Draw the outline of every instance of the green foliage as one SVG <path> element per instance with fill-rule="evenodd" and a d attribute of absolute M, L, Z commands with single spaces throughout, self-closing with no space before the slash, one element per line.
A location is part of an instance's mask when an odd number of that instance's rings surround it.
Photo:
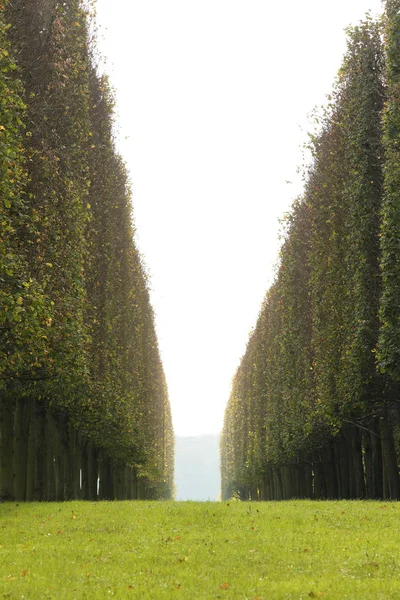
<path fill-rule="evenodd" d="M 313 341 L 317 398 L 325 405 L 327 417 L 331 420 L 332 427 L 340 427 L 343 417 L 357 418 L 363 414 L 370 415 L 369 399 L 379 393 L 376 388 L 383 387 L 377 380 L 373 350 L 377 342 L 378 328 L 377 315 L 380 291 L 380 277 L 378 265 L 379 245 L 379 215 L 381 196 L 383 154 L 380 139 L 380 123 L 383 98 L 382 69 L 382 53 L 378 26 L 368 21 L 350 31 L 348 49 L 341 69 L 335 91 L 332 113 L 327 115 L 324 130 L 318 142 L 314 166 L 305 195 L 312 213 L 312 233 L 310 257 L 311 271 L 310 287 L 314 320 Z"/>
<path fill-rule="evenodd" d="M 399 66 L 400 54 L 400 3 L 395 0 L 388 0 L 386 5 L 387 15 L 385 22 L 385 32 L 386 66 L 385 75 L 387 90 L 387 96 L 383 116 L 383 143 L 385 155 L 384 182 L 384 188 L 382 208 L 381 243 L 382 250 L 381 265 L 383 288 L 380 316 L 382 324 L 378 356 L 382 372 L 389 372 L 397 381 L 400 377 L 400 235 L 400 172 L 399 168 L 400 152 L 399 142 L 400 134 L 400 106 L 399 102 L 400 92 Z"/>
<path fill-rule="evenodd" d="M 25 190 L 27 201 L 27 216 L 30 226 L 24 237 L 24 245 L 28 254 L 30 271 L 43 290 L 52 308 L 47 320 L 46 338 L 50 344 L 43 375 L 55 384 L 50 394 L 56 396 L 58 406 L 68 405 L 78 389 L 83 387 L 86 378 L 85 357 L 86 336 L 83 325 L 83 316 L 85 299 L 84 274 L 85 241 L 84 232 L 88 215 L 86 200 L 89 185 L 86 152 L 89 126 L 86 33 L 85 15 L 76 1 L 67 5 L 55 3 L 50 10 L 51 21 L 40 12 L 40 6 L 34 2 L 28 7 L 18 1 L 10 5 L 6 13 L 12 25 L 10 33 L 25 89 L 26 121 L 27 128 L 24 141 L 28 179 Z"/>
<path fill-rule="evenodd" d="M 46 358 L 48 347 L 46 336 L 49 316 L 51 307 L 45 298 L 41 287 L 29 271 L 27 248 L 20 245 L 20 236 L 31 229 L 29 218 L 25 188 L 27 180 L 26 158 L 23 146 L 23 140 L 25 133 L 24 122 L 26 106 L 23 101 L 23 89 L 16 64 L 11 55 L 11 49 L 8 37 L 9 26 L 5 22 L 0 11 L 0 200 L 0 370 L 0 384 L 12 377 L 22 377 L 30 374 L 38 369 Z"/>

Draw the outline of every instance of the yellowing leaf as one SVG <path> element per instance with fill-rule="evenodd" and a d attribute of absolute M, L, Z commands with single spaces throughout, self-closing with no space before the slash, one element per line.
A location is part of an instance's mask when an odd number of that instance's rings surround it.
<path fill-rule="evenodd" d="M 226 590 L 230 588 L 230 584 L 229 584 L 225 582 L 219 586 L 220 588 L 221 589 L 222 589 Z"/>

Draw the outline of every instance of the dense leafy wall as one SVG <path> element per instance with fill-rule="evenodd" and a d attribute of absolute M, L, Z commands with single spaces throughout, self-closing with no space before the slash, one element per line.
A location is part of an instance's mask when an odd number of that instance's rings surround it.
<path fill-rule="evenodd" d="M 113 135 L 113 100 L 106 78 L 98 76 L 88 31 L 88 16 L 79 1 L 35 0 L 31 3 L 17 0 L 0 5 L 0 126 L 1 210 L 0 227 L 0 498 L 28 499 L 169 497 L 173 484 L 173 433 L 167 389 L 157 343 L 145 272 L 133 238 L 130 188 L 124 164 L 115 149 Z"/>
<path fill-rule="evenodd" d="M 234 382 L 226 413 L 221 445 L 223 498 L 237 492 L 244 498 L 261 499 L 299 497 L 332 498 L 399 497 L 399 455 L 398 336 L 400 318 L 398 284 L 399 258 L 399 162 L 398 158 L 399 116 L 399 74 L 400 6 L 398 2 L 387 2 L 383 44 L 381 25 L 369 19 L 349 31 L 348 47 L 330 102 L 322 118 L 321 130 L 312 143 L 313 158 L 303 196 L 295 204 L 290 216 L 276 281 L 267 295 Z"/>

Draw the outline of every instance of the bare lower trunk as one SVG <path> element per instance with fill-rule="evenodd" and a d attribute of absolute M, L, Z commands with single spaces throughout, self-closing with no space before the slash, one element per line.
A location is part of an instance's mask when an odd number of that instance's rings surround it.
<path fill-rule="evenodd" d="M 35 452 L 35 463 L 34 484 L 33 501 L 41 501 L 44 499 L 45 487 L 46 452 L 46 409 L 42 406 L 38 406 L 36 412 L 36 429 Z"/>
<path fill-rule="evenodd" d="M 28 434 L 27 439 L 27 457 L 26 480 L 26 494 L 25 498 L 27 502 L 33 501 L 34 497 L 35 483 L 36 457 L 36 445 L 38 434 L 38 422 L 36 416 L 37 407 L 35 398 L 31 402 Z"/>
<path fill-rule="evenodd" d="M 381 412 L 380 417 L 380 426 L 382 450 L 382 456 L 384 479 L 384 496 L 391 499 L 399 499 L 399 478 L 396 453 L 395 448 L 392 429 L 390 421 L 387 407 L 384 407 Z"/>
<path fill-rule="evenodd" d="M 0 500 L 14 500 L 14 473 L 13 469 L 14 439 L 14 404 L 11 398 L 7 395 L 0 392 Z"/>
<path fill-rule="evenodd" d="M 44 489 L 43 499 L 47 501 L 56 501 L 56 480 L 55 433 L 56 425 L 54 419 L 51 414 L 47 411 L 45 423 L 45 458 L 44 481 L 45 486 Z"/>
<path fill-rule="evenodd" d="M 26 497 L 27 471 L 28 439 L 29 428 L 32 400 L 28 398 L 18 398 L 16 402 L 14 429 L 14 470 L 15 476 L 14 485 L 15 499 L 21 501 L 25 501 Z"/>

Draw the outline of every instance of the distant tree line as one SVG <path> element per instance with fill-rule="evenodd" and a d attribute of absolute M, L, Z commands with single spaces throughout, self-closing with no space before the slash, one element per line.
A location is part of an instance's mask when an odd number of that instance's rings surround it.
<path fill-rule="evenodd" d="M 0 0 L 0 499 L 33 500 L 156 498 L 169 498 L 173 487 L 173 431 L 166 383 L 158 348 L 145 271 L 133 238 L 130 188 L 124 164 L 115 148 L 113 130 L 113 97 L 106 78 L 98 73 L 90 16 L 79 0 Z"/>
<path fill-rule="evenodd" d="M 400 498 L 400 173 L 400 0 L 387 0 L 383 22 L 376 23 L 370 18 L 348 31 L 348 48 L 318 134 L 311 141 L 313 158 L 302 197 L 296 201 L 289 216 L 276 279 L 266 296 L 243 358 L 234 378 L 221 440 L 222 498 L 237 494 L 243 499 L 261 500 L 296 498 Z"/>

